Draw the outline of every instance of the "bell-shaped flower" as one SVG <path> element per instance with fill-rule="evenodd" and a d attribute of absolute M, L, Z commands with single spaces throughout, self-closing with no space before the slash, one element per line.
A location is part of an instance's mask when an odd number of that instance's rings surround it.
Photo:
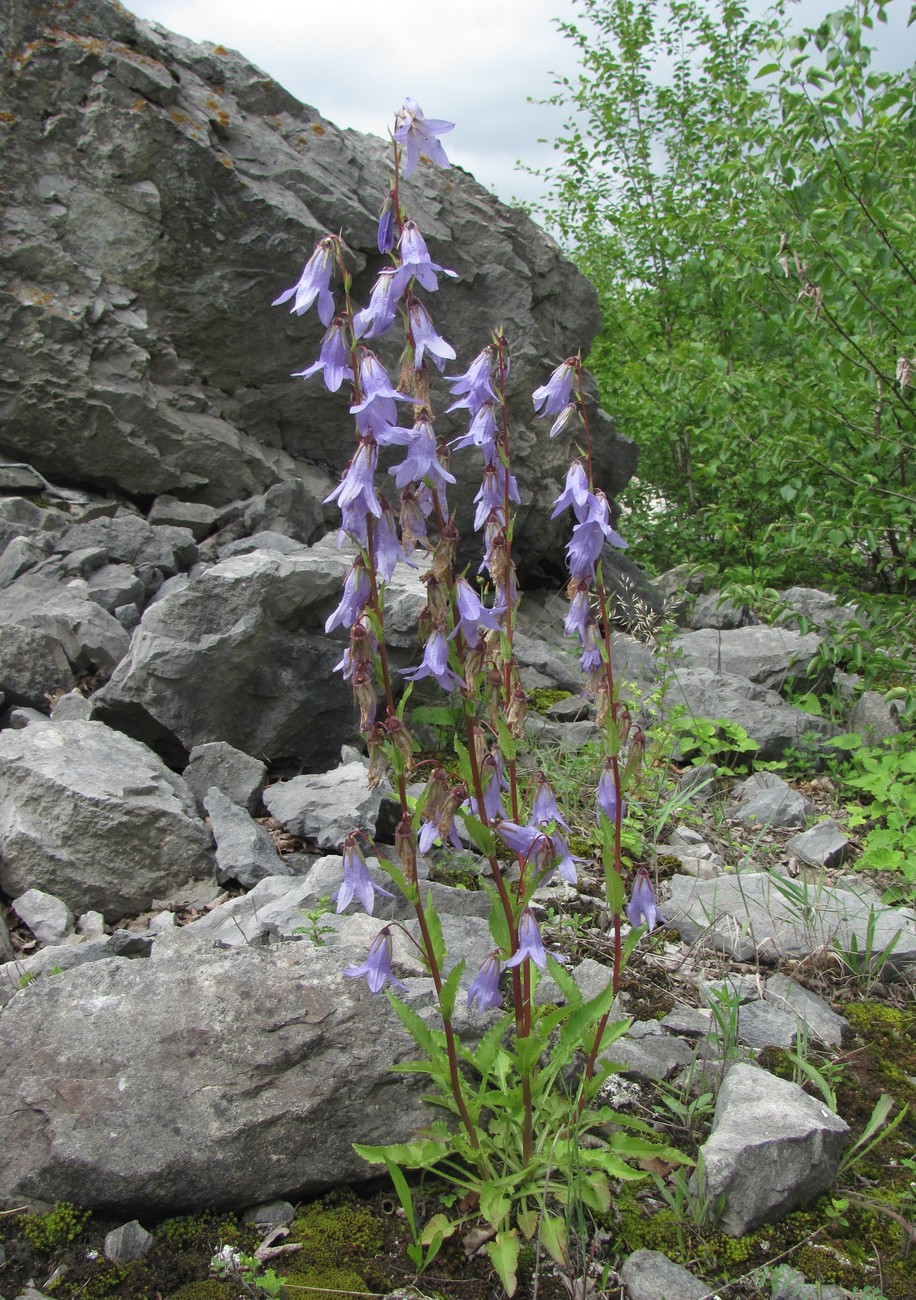
<path fill-rule="evenodd" d="M 326 236 L 316 246 L 305 267 L 298 283 L 285 291 L 273 301 L 272 305 L 281 305 L 291 298 L 295 298 L 291 311 L 299 315 L 304 314 L 316 300 L 319 319 L 326 326 L 330 325 L 335 310 L 333 298 L 329 286 L 339 241 L 333 236 Z"/>
<path fill-rule="evenodd" d="M 443 488 L 446 483 L 455 483 L 455 477 L 443 467 L 439 460 L 436 439 L 432 424 L 422 415 L 409 433 L 409 442 L 399 436 L 389 437 L 390 442 L 405 442 L 408 446 L 408 454 L 404 461 L 388 470 L 399 488 L 405 488 L 411 483 L 426 480 L 436 489 Z"/>
<path fill-rule="evenodd" d="M 392 510 L 386 501 L 382 499 L 382 512 L 374 531 L 374 552 L 375 568 L 378 575 L 384 582 L 390 581 L 398 562 L 406 559 L 403 548 L 397 534 L 397 530 Z"/>
<path fill-rule="evenodd" d="M 572 506 L 578 520 L 586 518 L 589 494 L 588 479 L 584 468 L 580 461 L 576 460 L 571 464 L 567 473 L 565 489 L 554 502 L 555 507 L 550 519 L 555 518 L 567 508 Z"/>
<path fill-rule="evenodd" d="M 609 760 L 605 765 L 598 783 L 597 798 L 596 820 L 600 826 L 599 809 L 613 826 L 616 822 L 618 811 L 618 791 L 613 770 L 613 765 Z M 624 801 L 621 805 L 621 817 L 626 813 L 626 805 Z"/>
<path fill-rule="evenodd" d="M 505 964 L 508 969 L 519 966 L 525 959 L 529 959 L 542 970 L 546 970 L 546 954 L 536 920 L 530 908 L 524 908 L 519 922 L 518 933 L 518 950 Z"/>
<path fill-rule="evenodd" d="M 402 675 L 409 680 L 416 681 L 432 676 L 445 692 L 463 685 L 463 681 L 448 665 L 448 644 L 441 629 L 434 629 L 426 643 L 423 659 L 419 666 L 400 670 Z"/>
<path fill-rule="evenodd" d="M 498 951 L 494 951 L 486 957 L 476 977 L 469 986 L 467 991 L 468 1009 L 482 1013 L 502 1005 L 502 996 L 499 990 L 499 982 L 502 966 Z"/>
<path fill-rule="evenodd" d="M 461 450 L 469 446 L 479 447 L 483 452 L 486 465 L 492 465 L 496 458 L 496 440 L 498 432 L 493 402 L 487 401 L 481 405 L 472 418 L 468 432 L 450 444 L 453 451 Z"/>
<path fill-rule="evenodd" d="M 380 886 L 374 884 L 370 877 L 367 862 L 354 838 L 351 834 L 345 841 L 342 849 L 344 880 L 334 896 L 337 903 L 336 913 L 342 913 L 354 897 L 360 901 L 366 913 L 372 915 L 374 908 L 374 895 L 378 893 L 389 898 L 394 898 L 393 894 Z"/>
<path fill-rule="evenodd" d="M 379 215 L 377 238 L 377 245 L 379 253 L 384 254 L 390 253 L 394 246 L 394 212 L 393 201 L 394 195 L 393 191 L 389 191 L 384 200 Z"/>
<path fill-rule="evenodd" d="M 447 410 L 451 411 L 466 408 L 474 414 L 487 402 L 495 403 L 498 399 L 492 387 L 490 377 L 493 360 L 493 348 L 489 345 L 482 350 L 463 374 L 458 376 L 448 377 L 446 382 L 451 386 L 453 395 L 458 398 Z"/>
<path fill-rule="evenodd" d="M 396 115 L 396 124 L 393 139 L 405 148 L 406 156 L 404 178 L 409 178 L 422 156 L 441 168 L 449 167 L 449 161 L 438 137 L 453 130 L 455 124 L 444 120 L 425 118 L 417 101 L 406 97 L 403 105 Z"/>
<path fill-rule="evenodd" d="M 337 318 L 324 335 L 318 359 L 314 364 L 301 372 L 294 372 L 293 376 L 307 379 L 316 373 L 321 373 L 326 387 L 329 391 L 337 392 L 347 375 L 351 373 L 350 352 L 346 336 L 345 326 L 342 318 Z"/>
<path fill-rule="evenodd" d="M 577 635 L 583 645 L 586 637 L 586 629 L 591 617 L 590 610 L 588 588 L 586 584 L 579 584 L 575 590 L 564 620 L 564 631 L 567 637 Z"/>
<path fill-rule="evenodd" d="M 530 820 L 533 825 L 540 826 L 552 822 L 562 826 L 569 832 L 569 825 L 563 817 L 558 806 L 554 792 L 546 776 L 542 772 L 538 774 L 537 783 Z"/>
<path fill-rule="evenodd" d="M 580 657 L 580 667 L 582 672 L 587 675 L 599 669 L 602 663 L 601 647 L 596 635 L 597 625 L 594 619 L 589 619 L 585 628 L 585 635 L 582 642 L 582 651 Z"/>
<path fill-rule="evenodd" d="M 644 923 L 651 933 L 658 920 L 657 902 L 648 873 L 645 868 L 640 868 L 636 876 L 630 901 L 627 905 L 626 910 L 629 921 L 635 927 Z"/>
<path fill-rule="evenodd" d="M 552 374 L 547 383 L 534 391 L 533 396 L 536 414 L 540 416 L 558 416 L 569 404 L 573 382 L 576 374 L 577 362 L 576 358 L 570 358 L 559 366 Z"/>
<path fill-rule="evenodd" d="M 357 559 L 351 568 L 345 581 L 343 596 L 340 603 L 325 623 L 325 632 L 329 633 L 339 625 L 350 630 L 357 621 L 370 598 L 371 592 L 369 579 L 361 559 Z"/>
<path fill-rule="evenodd" d="M 460 630 L 468 645 L 473 646 L 478 642 L 481 628 L 493 631 L 499 631 L 500 627 L 496 614 L 485 606 L 477 593 L 465 578 L 460 577 L 455 580 L 455 597 L 458 619 L 453 636 Z"/>
<path fill-rule="evenodd" d="M 402 290 L 400 272 L 389 266 L 381 270 L 371 292 L 369 304 L 353 317 L 353 330 L 357 338 L 371 338 L 379 336 L 387 332 L 394 322 Z"/>
<path fill-rule="evenodd" d="M 432 262 L 425 240 L 416 225 L 411 221 L 407 221 L 404 226 L 400 241 L 401 265 L 398 272 L 401 288 L 413 277 L 428 291 L 436 291 L 438 287 L 437 272 L 457 279 L 457 273 Z"/>
<path fill-rule="evenodd" d="M 356 452 L 337 487 L 325 499 L 325 503 L 336 500 L 343 513 L 364 517 L 370 513 L 378 519 L 383 511 L 375 488 L 374 478 L 378 453 L 377 445 L 371 439 L 361 439 Z"/>
<path fill-rule="evenodd" d="M 354 965 L 344 968 L 343 975 L 352 978 L 366 977 L 371 993 L 378 993 L 389 982 L 405 990 L 407 985 L 392 975 L 391 968 L 393 948 L 390 930 L 386 925 L 378 934 L 368 950 L 366 961 L 359 965 Z"/>
<path fill-rule="evenodd" d="M 430 317 L 424 306 L 416 298 L 409 298 L 408 303 L 408 317 L 411 334 L 415 350 L 415 365 L 418 370 L 422 366 L 424 357 L 427 351 L 441 374 L 444 368 L 445 361 L 455 359 L 456 354 L 454 348 L 437 333 Z"/>
<path fill-rule="evenodd" d="M 516 477 L 509 472 L 509 468 L 497 461 L 486 466 L 481 487 L 473 500 L 478 504 L 473 527 L 477 532 L 491 519 L 499 522 L 501 526 L 505 527 L 505 504 L 507 495 L 509 501 L 519 504 L 521 500 Z"/>

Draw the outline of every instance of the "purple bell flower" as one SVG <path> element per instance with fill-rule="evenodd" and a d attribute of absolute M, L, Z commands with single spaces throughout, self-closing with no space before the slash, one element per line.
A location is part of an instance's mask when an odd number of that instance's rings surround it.
<path fill-rule="evenodd" d="M 425 240 L 416 225 L 411 221 L 407 221 L 404 226 L 400 242 L 401 264 L 398 273 L 401 289 L 413 277 L 428 291 L 436 291 L 438 287 L 437 272 L 444 274 L 452 278 L 458 278 L 457 273 L 432 262 Z"/>
<path fill-rule="evenodd" d="M 406 98 L 396 117 L 396 128 L 392 136 L 396 142 L 404 146 L 406 154 L 404 177 L 409 178 L 422 156 L 441 168 L 449 167 L 449 161 L 441 144 L 437 137 L 454 130 L 454 123 L 443 120 L 425 118 L 417 100 Z"/>
<path fill-rule="evenodd" d="M 617 787 L 615 782 L 611 764 L 607 763 L 604 768 L 598 784 L 597 797 L 597 807 L 607 818 L 612 825 L 616 823 L 618 803 Z M 621 815 L 625 814 L 627 804 L 623 803 Z M 600 826 L 600 818 L 596 809 L 596 820 Z"/>
<path fill-rule="evenodd" d="M 384 200 L 380 211 L 377 238 L 377 246 L 380 254 L 386 254 L 391 252 L 394 246 L 394 223 L 393 192 L 389 191 Z"/>
<path fill-rule="evenodd" d="M 387 266 L 381 270 L 371 292 L 369 304 L 355 315 L 353 321 L 354 334 L 358 338 L 374 338 L 387 332 L 394 322 L 402 289 L 400 272 Z"/>
<path fill-rule="evenodd" d="M 431 422 L 421 415 L 411 431 L 389 431 L 385 441 L 395 443 L 408 443 L 408 452 L 406 460 L 388 470 L 399 488 L 406 488 L 410 483 L 428 479 L 436 489 L 444 489 L 445 483 L 456 483 L 455 477 L 442 466 L 439 460 L 435 435 Z M 405 432 L 409 435 L 405 438 L 400 435 Z"/>
<path fill-rule="evenodd" d="M 493 402 L 489 401 L 482 404 L 472 419 L 468 432 L 449 445 L 456 451 L 469 446 L 481 447 L 487 465 L 492 465 L 496 457 L 496 438 L 498 433 Z"/>
<path fill-rule="evenodd" d="M 280 305 L 295 296 L 295 300 L 291 311 L 303 315 L 317 299 L 317 309 L 319 318 L 326 327 L 330 324 L 334 314 L 334 300 L 329 288 L 338 242 L 334 236 L 327 236 L 319 242 L 305 266 L 298 283 L 284 292 L 273 301 L 272 305 Z"/>
<path fill-rule="evenodd" d="M 548 780 L 543 773 L 539 773 L 535 795 L 532 806 L 531 823 L 538 826 L 551 821 L 562 826 L 569 832 L 570 827 L 562 815 L 557 804 L 556 797 Z"/>
<path fill-rule="evenodd" d="M 448 644 L 441 629 L 435 629 L 426 643 L 423 660 L 419 666 L 400 670 L 402 675 L 409 680 L 416 681 L 432 676 L 443 690 L 447 692 L 464 685 L 463 681 L 448 665 Z"/>
<path fill-rule="evenodd" d="M 529 959 L 542 970 L 546 970 L 546 954 L 536 920 L 530 908 L 525 908 L 522 913 L 519 924 L 518 933 L 518 950 L 505 964 L 508 969 L 519 966 L 525 959 Z"/>
<path fill-rule="evenodd" d="M 387 981 L 406 990 L 406 985 L 391 974 L 392 950 L 390 927 L 385 926 L 378 934 L 368 950 L 366 961 L 359 965 L 350 966 L 344 969 L 343 974 L 351 978 L 366 977 L 370 991 L 374 993 L 379 993 Z"/>
<path fill-rule="evenodd" d="M 337 487 L 325 499 L 325 503 L 336 500 L 343 513 L 360 514 L 364 517 L 368 512 L 379 518 L 383 512 L 375 489 L 374 478 L 378 454 L 377 446 L 370 440 L 361 440 L 353 457 Z"/>
<path fill-rule="evenodd" d="M 321 372 L 326 388 L 332 392 L 337 392 L 346 377 L 351 373 L 350 352 L 347 340 L 344 322 L 338 317 L 324 335 L 318 360 L 311 366 L 301 372 L 294 372 L 293 376 L 307 379 L 316 373 Z"/>
<path fill-rule="evenodd" d="M 657 902 L 648 873 L 645 868 L 640 868 L 636 876 L 630 901 L 627 905 L 626 910 L 629 921 L 633 927 L 645 924 L 651 933 L 658 920 Z"/>
<path fill-rule="evenodd" d="M 329 633 L 339 625 L 350 630 L 357 621 L 370 598 L 371 592 L 369 579 L 362 561 L 358 559 L 351 568 L 345 581 L 343 596 L 341 602 L 325 623 L 325 632 Z"/>
<path fill-rule="evenodd" d="M 375 885 L 371 879 L 366 861 L 352 834 L 345 841 L 342 849 L 344 880 L 334 896 L 337 903 L 336 913 L 342 913 L 354 897 L 358 898 L 367 914 L 372 915 L 374 908 L 374 894 L 378 893 L 388 898 L 394 898 L 393 894 L 380 886 Z"/>
<path fill-rule="evenodd" d="M 454 348 L 437 333 L 430 317 L 424 306 L 417 299 L 411 298 L 408 301 L 408 318 L 415 349 L 415 366 L 419 369 L 423 363 L 424 355 L 428 352 L 434 364 L 441 373 L 444 368 L 445 361 L 455 359 L 456 354 Z"/>
<path fill-rule="evenodd" d="M 467 995 L 469 1010 L 476 1010 L 481 1013 L 502 1006 L 502 996 L 499 990 L 499 982 L 502 966 L 498 951 L 494 951 L 486 957 L 477 975 L 468 988 Z"/>
<path fill-rule="evenodd" d="M 557 416 L 569 405 L 572 386 L 576 371 L 576 358 L 570 358 L 559 366 L 552 374 L 547 383 L 534 391 L 533 399 L 537 416 Z"/>
<path fill-rule="evenodd" d="M 565 489 L 554 503 L 555 508 L 550 518 L 555 518 L 567 508 L 572 506 L 579 521 L 585 518 L 587 511 L 589 491 L 587 475 L 581 462 L 577 460 L 571 464 L 567 473 Z"/>
<path fill-rule="evenodd" d="M 486 402 L 494 402 L 498 400 L 491 384 L 490 377 L 493 350 L 491 346 L 487 346 L 477 356 L 464 374 L 448 378 L 447 382 L 451 386 L 453 395 L 458 397 L 447 410 L 451 411 L 467 407 L 474 415 Z"/>
<path fill-rule="evenodd" d="M 470 647 L 476 645 L 482 628 L 492 631 L 499 631 L 500 625 L 494 612 L 485 606 L 477 593 L 466 579 L 459 577 L 455 583 L 455 595 L 459 620 L 452 635 L 454 636 L 460 628 L 465 640 Z"/>

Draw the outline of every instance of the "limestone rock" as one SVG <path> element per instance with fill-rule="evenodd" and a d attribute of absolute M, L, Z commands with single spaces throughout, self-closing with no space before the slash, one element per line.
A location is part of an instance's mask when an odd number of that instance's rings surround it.
<path fill-rule="evenodd" d="M 12 908 L 40 942 L 44 944 L 54 944 L 73 932 L 74 924 L 74 915 L 62 900 L 41 890 L 32 888 L 12 900 Z"/>
<path fill-rule="evenodd" d="M 216 787 L 211 787 L 205 798 L 205 807 L 211 819 L 216 847 L 217 877 L 221 882 L 234 881 L 249 889 L 266 877 L 293 875 L 293 871 L 281 859 L 269 834 L 245 810 L 234 803 Z"/>
<path fill-rule="evenodd" d="M 383 793 L 381 787 L 369 789 L 367 768 L 361 762 L 351 762 L 325 774 L 302 776 L 270 786 L 263 794 L 264 804 L 273 817 L 292 834 L 314 842 L 324 851 L 338 851 L 351 831 L 361 830 L 374 835 Z"/>
<path fill-rule="evenodd" d="M 384 1143 L 407 1140 L 427 1117 L 416 1090 L 389 1068 L 415 1051 L 384 998 L 372 996 L 362 981 L 345 978 L 335 959 L 307 942 L 262 949 L 193 949 L 154 961 L 105 960 L 26 986 L 6 1006 L 0 1057 L 0 1141 L 7 1156 L 0 1170 L 0 1196 L 74 1201 L 94 1210 L 153 1217 L 211 1207 L 228 1209 L 277 1197 L 293 1200 L 376 1173 L 353 1152 L 353 1142 Z"/>
<path fill-rule="evenodd" d="M 624 1262 L 620 1270 L 620 1277 L 625 1287 L 628 1300 L 701 1300 L 709 1294 L 709 1289 L 704 1282 L 660 1252 L 646 1249 L 641 1249 L 632 1253 Z"/>
<path fill-rule="evenodd" d="M 820 645 L 820 638 L 814 634 L 802 634 L 792 630 L 759 625 L 725 630 L 709 629 L 680 634 L 673 642 L 673 648 L 680 651 L 688 668 L 706 668 L 714 672 L 743 677 L 765 688 L 779 690 L 788 682 L 796 688 L 807 684 L 806 666 Z"/>
<path fill-rule="evenodd" d="M 774 1222 L 832 1186 L 846 1142 L 849 1127 L 819 1099 L 805 1093 L 801 1088 L 748 1064 L 736 1064 L 728 1071 L 718 1095 L 711 1134 L 701 1149 L 703 1160 L 703 1191 L 714 1199 L 724 1196 L 724 1205 L 719 1224 L 727 1234 L 738 1237 L 763 1223 Z"/>
<path fill-rule="evenodd" d="M 386 141 L 335 128 L 240 56 L 219 46 L 194 44 L 103 0 L 6 0 L 2 78 L 5 208 L 3 215 L 6 293 L 0 306 L 0 331 L 9 342 L 0 399 L 5 454 L 73 482 L 103 484 L 133 497 L 167 494 L 219 506 L 260 493 L 314 465 L 343 469 L 353 446 L 345 400 L 289 378 L 317 350 L 323 328 L 312 314 L 302 319 L 269 305 L 281 290 L 295 282 L 315 242 L 342 229 L 355 300 L 364 305 L 383 260 L 376 248 L 377 210 L 389 184 Z M 468 365 L 498 320 L 515 346 L 508 388 L 517 474 L 524 499 L 514 533 L 517 555 L 529 564 L 563 555 L 565 521 L 549 519 L 570 458 L 569 438 L 548 439 L 529 397 L 557 360 L 588 348 L 600 325 L 595 291 L 522 210 L 503 205 L 457 167 L 445 172 L 423 165 L 401 191 L 436 260 L 460 275 L 436 304 L 436 325 Z M 594 408 L 596 475 L 611 497 L 618 494 L 635 468 L 635 448 Z M 453 458 L 458 484 L 450 494 L 462 536 L 468 537 L 480 470 L 474 457 Z M 394 365 L 401 345 L 382 339 L 381 359 Z M 461 429 L 460 412 L 436 427 L 445 438 Z M 380 132 L 392 109 L 380 107 Z"/>
<path fill-rule="evenodd" d="M 96 908 L 109 919 L 145 909 L 156 894 L 165 894 L 191 877 L 213 875 L 213 858 L 209 839 L 185 784 L 143 746 L 95 721 L 44 722 L 21 731 L 7 730 L 0 734 L 0 886 L 13 897 L 34 886 L 59 897 L 76 913 Z"/>
<path fill-rule="evenodd" d="M 257 812 L 267 775 L 267 766 L 262 762 L 222 741 L 201 744 L 192 749 L 188 764 L 183 773 L 183 778 L 194 795 L 199 809 L 203 812 L 203 802 L 209 789 L 214 786 L 235 803 L 253 815 Z"/>

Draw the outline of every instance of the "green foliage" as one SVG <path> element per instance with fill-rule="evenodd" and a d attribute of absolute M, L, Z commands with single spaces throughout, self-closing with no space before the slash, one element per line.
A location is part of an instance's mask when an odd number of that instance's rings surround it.
<path fill-rule="evenodd" d="M 33 1247 L 40 1252 L 51 1253 L 64 1247 L 76 1240 L 85 1229 L 91 1217 L 90 1211 L 82 1209 L 68 1202 L 61 1202 L 44 1214 L 24 1215 L 20 1221 L 21 1232 Z"/>
<path fill-rule="evenodd" d="M 916 753 L 905 743 L 895 747 L 863 747 L 855 733 L 835 738 L 834 747 L 851 750 L 841 776 L 844 787 L 867 801 L 847 804 L 847 823 L 850 827 L 867 826 L 864 851 L 856 864 L 857 868 L 899 872 L 903 882 L 900 889 L 892 891 L 892 902 L 916 895 Z"/>
<path fill-rule="evenodd" d="M 605 406 L 641 448 L 640 481 L 627 490 L 628 534 L 658 566 L 705 560 L 776 587 L 799 582 L 906 592 L 916 578 L 913 459 L 916 436 L 916 169 L 916 76 L 873 70 L 868 35 L 886 11 L 872 0 L 862 0 L 798 34 L 788 0 L 779 0 L 758 20 L 741 0 L 579 0 L 587 25 L 560 24 L 580 53 L 580 75 L 559 81 L 555 100 L 574 113 L 557 145 L 563 161 L 547 175 L 552 199 L 546 214 L 598 290 L 607 324 L 589 359 Z"/>
<path fill-rule="evenodd" d="M 676 747 L 683 759 L 695 764 L 716 763 L 726 775 L 738 770 L 745 770 L 751 765 L 748 757 L 758 752 L 759 744 L 751 738 L 741 725 L 727 719 L 710 719 L 693 717 L 680 708 L 671 711 L 666 724 L 676 741 Z"/>

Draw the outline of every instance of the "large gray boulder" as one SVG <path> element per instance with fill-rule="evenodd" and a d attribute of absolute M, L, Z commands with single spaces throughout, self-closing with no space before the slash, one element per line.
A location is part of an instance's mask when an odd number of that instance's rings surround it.
<path fill-rule="evenodd" d="M 344 642 L 324 634 L 325 620 L 338 604 L 352 557 L 329 541 L 292 555 L 263 550 L 231 557 L 164 595 L 146 610 L 125 657 L 107 685 L 93 696 L 93 716 L 140 739 L 182 766 L 192 748 L 220 740 L 271 763 L 290 758 L 313 771 L 334 765 L 343 744 L 358 739 L 358 719 L 349 687 L 333 669 L 342 656 Z M 390 643 L 416 649 L 417 617 L 426 595 L 415 570 L 399 565 L 386 595 L 386 626 Z"/>
<path fill-rule="evenodd" d="M 352 1143 L 405 1141 L 428 1116 L 404 1075 L 390 1074 L 390 1067 L 413 1052 L 385 997 L 372 997 L 363 980 L 347 979 L 337 958 L 305 941 L 264 949 L 242 948 L 229 952 L 198 945 L 151 960 L 105 959 L 26 986 L 5 1007 L 0 1052 L 0 1197 L 74 1201 L 93 1209 L 144 1218 L 210 1207 L 231 1208 L 283 1196 L 294 1201 L 330 1186 L 371 1177 L 376 1171 L 355 1154 Z"/>
<path fill-rule="evenodd" d="M 352 434 L 346 401 L 289 378 L 315 357 L 323 328 L 313 315 L 299 320 L 270 302 L 296 280 L 317 239 L 342 229 L 355 300 L 364 305 L 382 263 L 376 248 L 377 211 L 390 183 L 386 142 L 334 127 L 237 54 L 216 45 L 197 45 L 102 0 L 7 0 L 0 24 L 0 124 L 4 154 L 4 270 L 10 289 L 0 305 L 0 332 L 6 339 L 0 390 L 0 451 L 68 481 L 115 488 L 137 498 L 166 493 L 215 505 L 254 495 L 316 463 L 339 471 L 351 454 Z M 522 210 L 504 206 L 465 173 L 422 165 L 400 191 L 436 259 L 461 276 L 430 302 L 437 325 L 459 352 L 455 372 L 465 369 L 501 321 L 514 348 L 509 382 L 515 470 L 524 498 L 515 532 L 517 555 L 528 563 L 562 553 L 564 521 L 550 521 L 552 499 L 562 487 L 570 449 L 568 437 L 551 440 L 533 414 L 531 393 L 563 357 L 588 348 L 601 323 L 594 290 Z M 617 435 L 610 420 L 594 411 L 596 472 L 609 494 L 618 494 L 635 468 L 635 446 Z M 460 530 L 466 535 L 481 472 L 476 457 L 456 457 Z M 395 365 L 400 344 L 382 339 L 382 359 Z M 436 426 L 447 437 L 460 427 L 460 413 Z M 380 130 L 397 105 L 379 104 Z"/>
<path fill-rule="evenodd" d="M 706 668 L 714 672 L 742 677 L 771 690 L 779 690 L 787 685 L 800 690 L 810 685 L 806 670 L 807 665 L 821 644 L 821 639 L 814 633 L 803 634 L 790 629 L 757 625 L 723 630 L 708 628 L 679 634 L 672 643 L 673 649 L 680 652 L 682 661 L 689 668 Z"/>
<path fill-rule="evenodd" d="M 148 908 L 154 897 L 164 897 L 192 878 L 212 877 L 214 864 L 209 834 L 199 818 L 189 789 L 149 749 L 95 721 L 42 721 L 21 730 L 9 729 L 0 733 L 0 887 L 12 898 L 33 888 L 54 894 L 77 914 L 96 909 L 110 920 Z"/>
<path fill-rule="evenodd" d="M 711 1135 L 701 1149 L 703 1190 L 713 1203 L 722 1196 L 722 1212 L 717 1224 L 730 1236 L 741 1236 L 763 1223 L 774 1222 L 832 1186 L 848 1135 L 848 1125 L 819 1099 L 804 1092 L 801 1088 L 756 1067 L 739 1063 L 731 1067 L 718 1094 Z"/>

